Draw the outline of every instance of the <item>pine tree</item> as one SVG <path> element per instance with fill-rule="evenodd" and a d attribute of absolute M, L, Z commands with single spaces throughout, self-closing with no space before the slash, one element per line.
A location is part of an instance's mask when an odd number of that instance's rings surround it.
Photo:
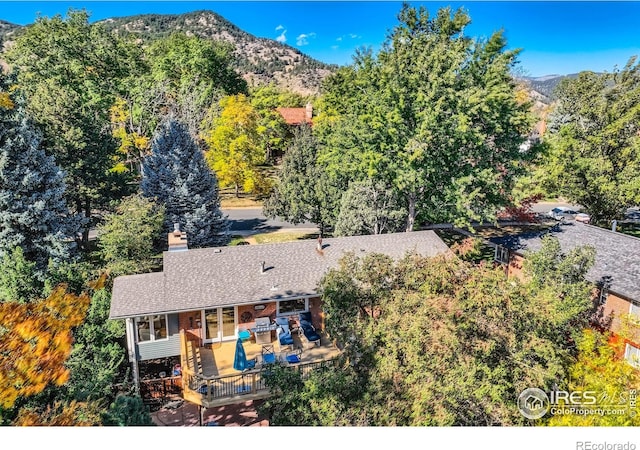
<path fill-rule="evenodd" d="M 159 128 L 152 141 L 152 152 L 143 163 L 143 176 L 141 187 L 144 196 L 151 198 L 166 208 L 164 228 L 167 233 L 172 230 L 174 223 L 179 223 L 182 231 L 187 232 L 189 248 L 194 248 L 226 245 L 229 241 L 228 224 L 220 209 L 220 203 L 217 177 L 207 166 L 203 153 L 196 144 L 187 127 L 171 116 Z"/>
<path fill-rule="evenodd" d="M 64 198 L 66 186 L 64 182 L 64 173 L 55 163 L 54 158 L 46 155 L 40 147 L 41 138 L 27 118 L 22 107 L 6 108 L 0 107 L 0 167 L 0 256 L 11 255 L 16 247 L 20 247 L 26 260 L 36 263 L 37 274 L 42 275 L 51 261 L 55 263 L 68 260 L 75 248 L 74 240 L 81 225 L 79 217 L 70 213 Z"/>

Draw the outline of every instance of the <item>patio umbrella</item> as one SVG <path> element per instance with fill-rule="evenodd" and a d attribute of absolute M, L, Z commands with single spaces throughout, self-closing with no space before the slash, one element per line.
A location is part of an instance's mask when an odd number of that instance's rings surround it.
<path fill-rule="evenodd" d="M 242 342 L 242 341 L 239 337 L 236 344 L 236 350 L 235 352 L 233 368 L 236 370 L 243 371 L 248 368 L 247 360 L 245 351 Z"/>

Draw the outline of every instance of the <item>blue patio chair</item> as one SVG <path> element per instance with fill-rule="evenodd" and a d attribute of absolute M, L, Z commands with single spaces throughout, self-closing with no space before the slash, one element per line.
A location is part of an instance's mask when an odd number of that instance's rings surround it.
<path fill-rule="evenodd" d="M 289 364 L 296 364 L 301 362 L 302 349 L 297 349 L 296 350 L 289 352 L 287 352 L 284 359 Z"/>
<path fill-rule="evenodd" d="M 308 342 L 313 343 L 319 346 L 321 342 L 321 336 L 317 332 L 315 328 L 311 322 L 311 314 L 308 312 L 302 312 L 299 316 L 300 327 L 304 336 Z"/>
<path fill-rule="evenodd" d="M 267 344 L 269 345 L 263 345 L 262 348 L 262 361 L 264 365 L 274 364 L 276 361 L 276 356 L 273 345 L 271 344 Z"/>
<path fill-rule="evenodd" d="M 275 330 L 278 337 L 278 341 L 281 352 L 284 347 L 292 348 L 294 341 L 291 332 L 287 327 L 286 331 L 283 327 L 279 327 Z"/>

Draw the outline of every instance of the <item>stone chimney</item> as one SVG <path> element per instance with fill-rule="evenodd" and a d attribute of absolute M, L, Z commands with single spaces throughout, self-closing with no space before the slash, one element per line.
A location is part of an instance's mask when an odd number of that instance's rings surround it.
<path fill-rule="evenodd" d="M 188 250 L 188 245 L 186 232 L 180 232 L 180 223 L 174 223 L 174 231 L 169 233 L 168 234 L 168 251 L 184 251 Z"/>
<path fill-rule="evenodd" d="M 306 104 L 305 111 L 305 117 L 306 121 L 310 122 L 312 120 L 313 112 L 313 108 L 311 103 L 310 102 Z"/>
<path fill-rule="evenodd" d="M 322 251 L 323 250 L 322 241 L 322 237 L 320 234 L 317 239 L 317 249 L 318 251 Z"/>

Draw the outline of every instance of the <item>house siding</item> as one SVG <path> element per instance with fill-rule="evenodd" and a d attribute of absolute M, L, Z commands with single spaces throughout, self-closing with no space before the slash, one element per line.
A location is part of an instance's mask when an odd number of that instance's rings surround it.
<path fill-rule="evenodd" d="M 137 344 L 137 358 L 141 361 L 163 358 L 180 355 L 180 328 L 178 315 L 172 314 L 167 317 L 168 338 L 160 340 L 140 343 Z"/>

